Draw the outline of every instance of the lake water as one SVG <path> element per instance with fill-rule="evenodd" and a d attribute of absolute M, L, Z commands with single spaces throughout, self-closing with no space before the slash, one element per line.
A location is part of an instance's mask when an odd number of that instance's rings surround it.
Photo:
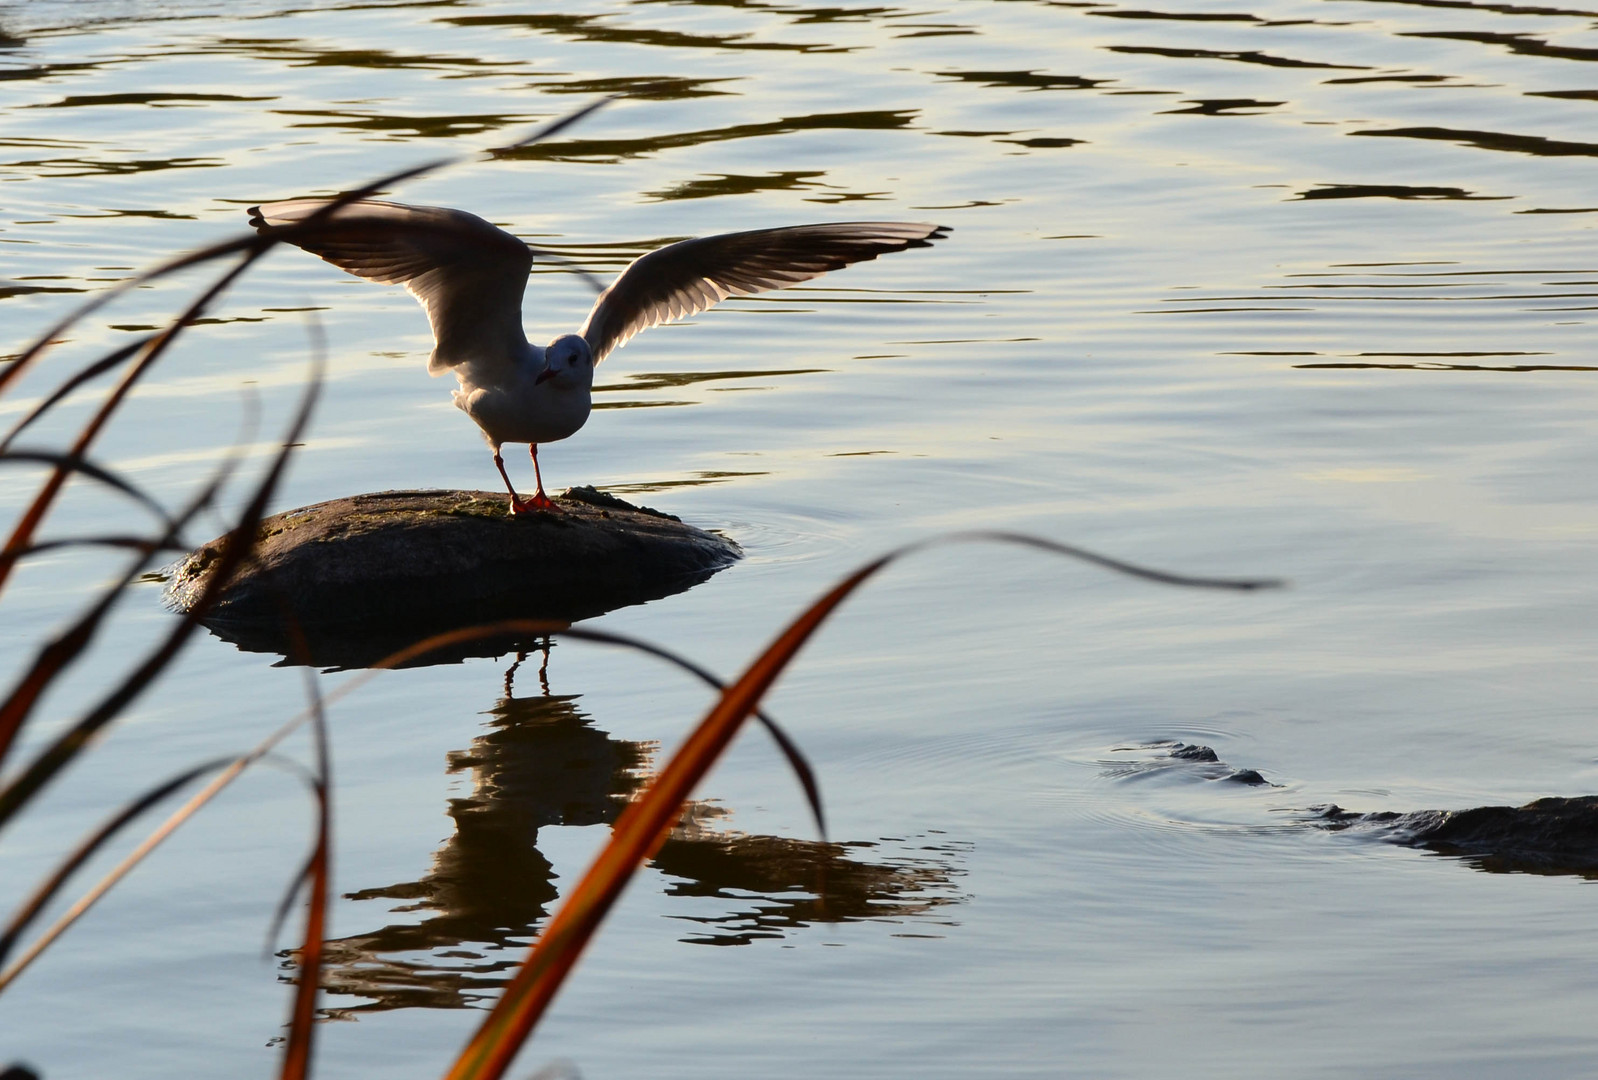
<path fill-rule="evenodd" d="M 998 2 L 815 7 L 783 2 L 118 2 L 0 2 L 0 307 L 8 355 L 85 296 L 169 254 L 238 234 L 251 203 L 348 188 L 409 163 L 501 144 L 603 92 L 623 99 L 549 144 L 405 184 L 392 198 L 468 209 L 605 275 L 669 238 L 810 221 L 887 218 L 951 225 L 949 240 L 646 333 L 600 367 L 600 408 L 580 434 L 540 455 L 550 486 L 591 483 L 735 537 L 749 557 L 691 592 L 599 619 L 733 674 L 796 610 L 859 562 L 900 542 L 966 527 L 1015 528 L 1182 572 L 1285 577 L 1290 589 L 1245 595 L 1173 591 L 1012 548 L 949 546 L 906 560 L 849 603 L 786 675 L 768 704 L 812 757 L 827 799 L 832 845 L 821 844 L 782 759 L 751 731 L 703 786 L 691 826 L 637 879 L 520 1060 L 520 1074 L 558 1058 L 605 1077 L 1577 1077 L 1598 1068 L 1598 939 L 1582 877 L 1511 874 L 1311 826 L 1307 808 L 1446 809 L 1596 792 L 1598 353 L 1598 9 L 1446 0 L 1269 0 L 1247 5 Z M 632 790 L 708 704 L 703 689 L 640 657 L 560 642 L 550 652 L 386 673 L 333 710 L 337 893 L 319 1075 L 382 1078 L 440 1074 Z M 261 951 L 274 904 L 307 849 L 312 807 L 294 775 L 261 768 L 200 815 L 0 998 L 0 1061 L 29 1060 L 48 1078 L 273 1074 L 292 970 Z M 151 376 L 95 453 L 175 505 L 241 437 L 253 393 L 263 461 L 306 377 L 310 308 L 329 339 L 326 394 L 276 509 L 383 488 L 499 486 L 479 436 L 424 373 L 428 327 L 410 297 L 284 250 L 253 271 Z M 8 909 L 66 845 L 131 794 L 188 764 L 248 747 L 303 705 L 302 672 L 202 635 L 166 678 L 0 840 L 0 899 Z M 124 560 L 83 552 L 40 558 L 15 577 L 0 609 L 0 673 L 9 679 Z M 29 728 L 22 759 L 140 657 L 169 621 L 154 581 L 140 586 Z M 199 278 L 139 291 L 84 326 L 0 405 L 7 426 L 71 367 L 175 312 Z M 534 340 L 578 327 L 592 297 L 578 278 L 541 264 L 527 291 Z M 51 535 L 142 526 L 132 504 L 80 483 L 48 519 Z M 1169 754 L 1171 742 L 1202 744 L 1271 785 L 1239 786 Z M 86 393 L 24 442 L 57 446 L 94 405 Z M 36 478 L 15 467 L 0 481 L 0 505 L 14 518 Z M 802 885 L 824 864 L 837 890 L 824 907 Z"/>

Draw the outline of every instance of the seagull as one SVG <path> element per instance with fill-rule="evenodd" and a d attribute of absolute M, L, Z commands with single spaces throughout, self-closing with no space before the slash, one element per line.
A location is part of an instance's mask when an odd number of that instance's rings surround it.
<path fill-rule="evenodd" d="M 460 210 L 362 199 L 339 206 L 308 226 L 304 224 L 335 199 L 302 198 L 250 207 L 249 223 L 263 235 L 289 230 L 282 239 L 356 276 L 384 284 L 403 284 L 425 309 L 435 339 L 427 370 L 434 376 L 452 370 L 459 382 L 452 399 L 483 431 L 508 492 L 512 515 L 557 508 L 545 493 L 538 466 L 537 445 L 571 437 L 589 417 L 594 369 L 607 355 L 644 329 L 702 312 L 729 296 L 754 294 L 813 279 L 825 273 L 888 253 L 926 246 L 948 234 L 945 226 L 881 221 L 827 223 L 729 233 L 686 240 L 658 248 L 636 259 L 599 295 L 582 328 L 539 347 L 528 342 L 521 319 L 522 294 L 534 259 L 529 245 L 478 216 Z M 505 443 L 528 443 L 535 474 L 537 493 L 527 500 L 518 496 L 505 469 L 501 449 Z"/>

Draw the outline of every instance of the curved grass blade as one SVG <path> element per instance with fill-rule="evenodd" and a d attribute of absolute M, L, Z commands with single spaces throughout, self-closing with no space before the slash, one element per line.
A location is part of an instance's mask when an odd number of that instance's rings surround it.
<path fill-rule="evenodd" d="M 261 253 L 257 251 L 249 253 L 206 290 L 176 319 L 162 332 L 152 337 L 138 361 L 128 370 L 100 407 L 79 432 L 70 452 L 71 458 L 82 458 L 90 444 L 144 373 L 150 369 L 185 326 L 202 313 L 210 303 L 247 269 Z M 56 499 L 68 475 L 67 470 L 58 464 L 13 530 L 0 554 L 8 554 L 29 544 L 35 531 Z M 0 590 L 5 586 L 13 562 L 0 562 Z"/>
<path fill-rule="evenodd" d="M 127 587 L 148 563 L 152 553 L 174 542 L 174 532 L 209 505 L 236 467 L 238 461 L 236 453 L 223 462 L 211 480 L 178 516 L 164 535 L 144 549 L 118 582 L 104 591 L 99 601 L 71 627 L 40 650 L 33 663 L 0 706 L 0 761 L 4 760 L 12 742 L 45 688 L 91 641 L 100 624 Z M 16 551 L 0 554 L 0 564 L 14 561 L 27 551 L 35 549 L 41 545 L 30 545 Z"/>
<path fill-rule="evenodd" d="M 318 805 L 316 844 L 308 868 L 309 898 L 304 941 L 300 951 L 300 967 L 281 1073 L 282 1080 L 304 1080 L 309 1074 L 315 1031 L 315 1010 L 320 990 L 322 964 L 326 935 L 326 921 L 331 855 L 331 766 L 324 703 L 315 672 L 306 668 L 306 683 L 311 702 L 313 741 L 315 753 L 314 788 Z M 303 637 L 294 627 L 300 653 L 305 654 Z"/>
<path fill-rule="evenodd" d="M 159 502 L 129 481 L 108 469 L 76 455 L 44 450 L 16 450 L 0 449 L 0 465 L 9 463 L 30 464 L 47 464 L 70 473 L 80 473 L 127 495 L 153 513 L 161 523 L 170 529 L 174 527 L 173 519 Z"/>
<path fill-rule="evenodd" d="M 321 388 L 323 358 L 319 348 L 313 358 L 312 376 L 278 454 L 227 539 L 215 567 L 190 609 L 184 614 L 159 647 L 94 708 L 62 734 L 4 789 L 0 789 L 0 826 L 4 825 L 27 801 L 85 746 L 90 737 L 117 716 L 166 666 L 199 625 L 199 618 L 207 611 L 256 544 L 257 527 L 308 422 Z M 18 695 L 0 707 L 0 757 L 4 753 L 42 689 L 66 661 L 79 652 L 121 587 L 104 599 L 93 622 L 82 622 L 70 633 L 71 639 L 52 656 L 53 667 L 37 665 L 26 677 Z"/>
<path fill-rule="evenodd" d="M 16 423 L 0 442 L 0 452 L 5 451 L 22 431 L 80 386 L 120 364 L 149 344 L 154 335 L 146 335 L 116 350 L 72 375 Z"/>
<path fill-rule="evenodd" d="M 154 806 L 154 794 L 175 790 L 185 778 L 192 779 L 206 771 L 220 769 L 220 774 L 176 811 L 159 827 L 142 841 L 76 901 L 30 944 L 27 950 L 9 967 L 0 972 L 0 993 L 10 986 L 39 956 L 201 806 L 252 763 L 270 756 L 270 746 L 263 746 L 241 757 L 219 759 L 185 772 L 141 797 L 141 801 Z M 18 915 L 13 924 L 18 936 L 35 914 L 29 913 L 25 922 Z M 76 868 L 63 865 L 55 876 L 63 881 Z M 96 848 L 111 836 L 94 838 Z M 14 946 L 15 940 L 7 940 L 6 949 Z M 297 883 L 305 875 L 303 870 L 296 878 Z M 84 851 L 84 857 L 92 856 L 92 851 Z M 53 885 L 52 892 L 59 889 L 60 883 Z M 46 896 L 40 899 L 41 905 L 50 898 Z M 73 861 L 81 864 L 75 853 Z M 118 815 L 127 816 L 126 809 Z"/>
<path fill-rule="evenodd" d="M 109 535 L 73 537 L 37 542 L 8 555 L 2 556 L 4 560 L 14 561 L 49 552 L 77 547 L 99 546 L 135 550 L 147 555 L 162 551 L 174 553 L 182 553 L 191 550 L 190 546 L 180 541 L 129 535 Z"/>
<path fill-rule="evenodd" d="M 1200 578 L 1151 569 L 1075 547 L 1022 534 L 972 531 L 909 544 L 861 566 L 794 619 L 725 693 L 639 798 L 629 804 L 613 827 L 612 838 L 547 925 L 523 965 L 448 1073 L 448 1080 L 495 1080 L 502 1077 L 585 947 L 637 868 L 653 854 L 675 823 L 694 788 L 707 773 L 777 677 L 830 614 L 860 586 L 898 558 L 931 546 L 952 542 L 991 541 L 1024 545 L 1158 583 L 1248 591 L 1281 584 L 1272 580 Z"/>

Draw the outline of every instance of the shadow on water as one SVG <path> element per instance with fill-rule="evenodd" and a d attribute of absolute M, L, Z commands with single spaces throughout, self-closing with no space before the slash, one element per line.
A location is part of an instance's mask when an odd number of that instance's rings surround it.
<path fill-rule="evenodd" d="M 646 783 L 656 743 L 616 738 L 597 728 L 578 705 L 580 695 L 550 693 L 547 642 L 541 653 L 538 696 L 516 697 L 513 680 L 528 654 L 522 654 L 505 674 L 505 695 L 484 714 L 490 718 L 468 748 L 448 754 L 446 773 L 470 776 L 471 794 L 448 800 L 454 830 L 418 880 L 359 889 L 344 896 L 349 902 L 386 901 L 398 919 L 380 928 L 327 942 L 324 988 L 330 996 L 367 1000 L 324 1010 L 331 1019 L 402 1008 L 470 1008 L 504 985 L 559 894 L 554 867 L 538 846 L 540 829 L 612 825 L 627 801 Z M 814 924 L 875 920 L 895 923 L 964 900 L 953 886 L 966 845 L 945 840 L 837 843 L 738 833 L 724 829 L 729 810 L 698 801 L 656 855 L 653 866 L 671 880 L 666 895 L 693 899 L 693 912 L 674 916 L 695 925 L 684 943 L 735 945 L 788 937 Z M 859 859 L 861 853 L 891 844 L 902 849 L 873 863 Z M 298 970 L 293 951 L 283 951 L 284 980 Z M 932 921 L 918 936 L 934 936 L 940 924 Z"/>

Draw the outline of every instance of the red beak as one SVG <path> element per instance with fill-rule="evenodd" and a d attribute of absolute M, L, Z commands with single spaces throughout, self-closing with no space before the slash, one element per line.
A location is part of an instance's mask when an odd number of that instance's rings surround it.
<path fill-rule="evenodd" d="M 557 374 L 557 372 L 553 367 L 547 367 L 535 377 L 535 385 L 540 385 Z"/>

